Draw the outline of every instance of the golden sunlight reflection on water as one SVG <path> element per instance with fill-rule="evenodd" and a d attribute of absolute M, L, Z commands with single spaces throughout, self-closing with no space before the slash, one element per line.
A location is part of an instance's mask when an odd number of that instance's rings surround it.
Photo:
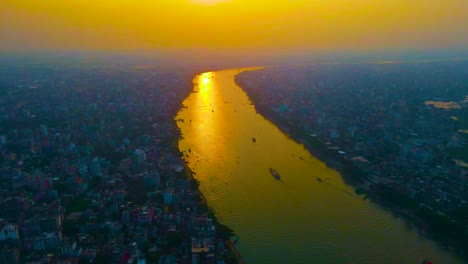
<path fill-rule="evenodd" d="M 293 141 L 273 124 L 257 114 L 247 95 L 234 83 L 234 77 L 240 70 L 229 70 L 201 74 L 194 79 L 194 90 L 183 104 L 187 107 L 181 109 L 176 118 L 183 137 L 179 142 L 179 150 L 185 153 L 188 166 L 196 173 L 195 177 L 200 181 L 200 189 L 220 220 L 234 230 L 241 239 L 236 246 L 247 262 L 252 263 L 419 263 L 426 258 L 436 263 L 462 263 L 457 257 L 440 249 L 436 244 L 420 236 L 403 221 L 356 195 L 351 187 L 345 185 L 340 175 L 315 158 L 301 145 Z M 271 166 L 281 174 L 281 181 L 277 180 L 267 171 Z"/>

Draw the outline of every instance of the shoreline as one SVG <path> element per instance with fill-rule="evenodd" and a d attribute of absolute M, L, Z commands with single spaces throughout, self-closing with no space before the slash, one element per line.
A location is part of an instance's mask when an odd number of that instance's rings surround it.
<path fill-rule="evenodd" d="M 374 183 L 365 178 L 364 173 L 349 160 L 341 156 L 335 152 L 327 148 L 325 144 L 319 140 L 311 137 L 304 131 L 295 127 L 280 117 L 267 105 L 261 105 L 255 100 L 256 96 L 252 96 L 245 90 L 240 82 L 239 83 L 238 73 L 235 77 L 235 82 L 247 95 L 254 106 L 257 113 L 261 115 L 267 120 L 279 128 L 281 132 L 300 144 L 316 158 L 325 163 L 326 166 L 339 172 L 344 182 L 355 189 L 356 194 L 364 199 L 368 199 L 372 202 L 393 215 L 395 217 L 400 218 L 410 224 L 412 229 L 425 238 L 433 241 L 443 249 L 456 254 L 464 261 L 468 261 L 468 255 L 464 253 L 463 246 L 454 238 L 440 237 L 441 230 L 434 230 L 426 218 L 419 215 L 417 211 L 410 208 L 404 208 L 398 204 L 391 200 L 386 199 L 379 189 L 380 185 Z M 366 190 L 362 193 L 358 193 L 358 190 Z"/>
<path fill-rule="evenodd" d="M 233 230 L 232 230 L 228 227 L 220 223 L 218 219 L 217 219 L 214 211 L 208 205 L 207 199 L 204 195 L 200 190 L 199 186 L 199 182 L 194 177 L 193 171 L 188 167 L 187 163 L 183 159 L 183 165 L 185 169 L 186 173 L 186 175 L 190 181 L 194 181 L 197 182 L 197 188 L 198 196 L 199 194 L 201 200 L 201 204 L 205 205 L 208 209 L 208 214 L 212 217 L 214 222 L 217 229 L 218 230 L 226 230 L 226 227 L 231 233 L 235 234 Z M 236 263 L 240 264 L 244 264 L 246 263 L 242 257 L 240 253 L 230 239 L 230 238 L 224 240 L 224 244 L 229 250 L 231 254 L 235 257 L 236 261 Z"/>
<path fill-rule="evenodd" d="M 207 208 L 207 213 L 212 219 L 216 227 L 216 230 L 223 234 L 224 244 L 232 257 L 235 258 L 235 263 L 240 264 L 244 264 L 246 263 L 230 238 L 236 232 L 227 226 L 219 222 L 213 209 L 209 207 L 208 202 L 205 196 L 201 190 L 200 191 L 199 182 L 194 176 L 195 174 L 189 167 L 186 160 L 184 158 L 184 154 L 180 150 L 178 146 L 178 142 L 183 139 L 183 135 L 181 134 L 180 129 L 178 129 L 177 138 L 175 142 L 175 148 L 177 152 L 181 155 L 182 164 L 185 170 L 185 174 L 188 179 L 195 185 L 200 199 L 200 204 Z M 177 123 L 176 119 L 179 111 L 182 109 L 187 108 L 182 101 L 179 109 L 174 115 L 173 121 Z M 184 98 L 188 97 L 193 91 L 194 80 L 190 82 L 191 87 L 190 91 Z M 226 263 L 233 263 L 229 261 L 225 259 Z M 195 76 L 197 76 L 202 73 L 196 73 Z"/>

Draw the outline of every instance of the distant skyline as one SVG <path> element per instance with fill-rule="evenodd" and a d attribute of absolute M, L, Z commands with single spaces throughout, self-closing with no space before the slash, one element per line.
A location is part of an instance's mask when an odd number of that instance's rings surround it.
<path fill-rule="evenodd" d="M 133 52 L 193 50 L 204 53 L 256 55 L 285 55 L 345 52 L 366 53 L 393 52 L 413 50 L 466 50 L 468 46 L 468 0 L 456 0 L 311 0 L 111 0 L 88 1 L 84 0 L 43 0 L 39 1 L 21 0 L 5 0 L 0 3 L 0 52 L 82 52 Z"/>

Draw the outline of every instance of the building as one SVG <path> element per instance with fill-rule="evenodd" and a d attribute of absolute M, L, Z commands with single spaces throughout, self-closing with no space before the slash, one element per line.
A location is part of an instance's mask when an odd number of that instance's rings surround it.
<path fill-rule="evenodd" d="M 18 248 L 13 246 L 7 245 L 1 245 L 0 248 L 0 263 L 5 264 L 19 264 L 20 262 L 20 253 Z"/>
<path fill-rule="evenodd" d="M 68 241 L 64 243 L 64 245 L 60 248 L 63 256 L 79 256 L 81 252 L 81 248 L 77 248 L 77 246 L 76 242 L 69 243 Z"/>
<path fill-rule="evenodd" d="M 46 248 L 44 240 L 42 237 L 38 237 L 32 240 L 32 250 L 35 251 L 44 251 Z"/>
<path fill-rule="evenodd" d="M 90 171 L 91 176 L 95 177 L 101 175 L 101 165 L 98 157 L 95 157 L 90 163 L 89 169 Z"/>
<path fill-rule="evenodd" d="M 128 210 L 126 210 L 122 212 L 122 224 L 127 225 L 130 223 L 130 215 Z"/>
<path fill-rule="evenodd" d="M 160 184 L 160 175 L 158 172 L 154 172 L 150 174 L 145 174 L 143 178 L 145 186 L 146 185 L 152 187 L 159 186 Z"/>
<path fill-rule="evenodd" d="M 165 190 L 163 195 L 164 203 L 165 204 L 172 204 L 173 200 L 173 194 L 174 190 L 171 188 Z"/>
<path fill-rule="evenodd" d="M 136 149 L 134 152 L 134 159 L 136 163 L 136 164 L 140 164 L 144 161 L 146 160 L 146 156 L 145 152 L 139 149 Z"/>
<path fill-rule="evenodd" d="M 19 241 L 19 234 L 17 225 L 15 224 L 7 223 L 9 224 L 4 225 L 0 233 L 0 241 L 4 241 L 11 240 L 16 242 Z"/>
<path fill-rule="evenodd" d="M 44 242 L 45 249 L 54 249 L 60 247 L 62 243 L 62 238 L 60 233 L 45 233 L 43 238 Z"/>
<path fill-rule="evenodd" d="M 41 134 L 43 137 L 47 137 L 48 135 L 48 129 L 46 125 L 40 125 Z"/>
<path fill-rule="evenodd" d="M 27 219 L 29 220 L 25 220 L 21 226 L 22 238 L 28 239 L 31 238 L 35 237 L 41 234 L 41 225 L 40 221 L 37 220 L 39 219 Z"/>
<path fill-rule="evenodd" d="M 44 232 L 55 232 L 60 230 L 62 223 L 60 215 L 56 215 L 56 216 L 49 217 L 45 217 L 40 220 L 41 226 L 41 231 Z"/>
<path fill-rule="evenodd" d="M 77 166 L 78 172 L 80 176 L 87 176 L 88 174 L 88 166 L 87 164 L 83 162 L 84 163 L 79 163 Z"/>

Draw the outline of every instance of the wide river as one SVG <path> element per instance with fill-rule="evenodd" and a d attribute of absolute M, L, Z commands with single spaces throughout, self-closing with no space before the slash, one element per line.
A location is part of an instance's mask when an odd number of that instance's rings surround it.
<path fill-rule="evenodd" d="M 176 119 L 182 135 L 179 148 L 200 184 L 200 188 L 221 222 L 234 230 L 240 239 L 236 246 L 246 262 L 251 263 L 419 263 L 426 258 L 435 263 L 463 263 L 455 254 L 444 251 L 433 242 L 422 237 L 403 221 L 374 204 L 354 195 L 354 189 L 344 183 L 340 174 L 312 156 L 302 145 L 297 143 L 284 134 L 273 124 L 257 113 L 245 92 L 235 84 L 234 77 L 241 69 L 204 73 L 195 77 L 193 91 L 185 101 Z M 281 181 L 276 180 L 269 172 L 270 166 L 281 174 Z"/>

